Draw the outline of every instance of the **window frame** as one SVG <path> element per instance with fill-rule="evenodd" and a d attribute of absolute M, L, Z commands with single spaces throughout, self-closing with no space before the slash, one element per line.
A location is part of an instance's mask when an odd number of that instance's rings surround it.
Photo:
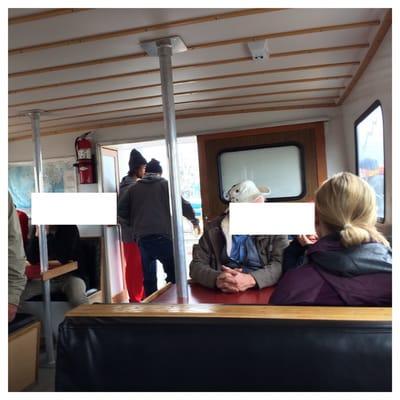
<path fill-rule="evenodd" d="M 272 144 L 262 145 L 248 146 L 231 148 L 227 148 L 222 150 L 218 152 L 217 157 L 217 174 L 218 172 L 219 197 L 222 202 L 226 204 L 230 203 L 224 197 L 222 182 L 221 165 L 221 155 L 225 153 L 232 152 L 246 151 L 249 150 L 266 149 L 278 147 L 283 147 L 294 146 L 299 149 L 300 157 L 301 188 L 300 194 L 296 196 L 286 197 L 266 198 L 268 199 L 264 201 L 273 202 L 293 201 L 302 199 L 307 193 L 305 171 L 305 165 L 304 148 L 303 144 L 298 142 L 293 141 L 281 142 Z"/>
<path fill-rule="evenodd" d="M 355 167 L 356 175 L 360 177 L 359 159 L 358 152 L 358 145 L 357 126 L 369 116 L 373 111 L 379 107 L 381 107 L 382 114 L 383 144 L 383 157 L 384 171 L 386 170 L 386 162 L 385 151 L 386 147 L 385 142 L 385 131 L 384 110 L 381 101 L 377 99 L 355 120 L 354 125 L 355 150 Z M 377 222 L 384 224 L 386 217 L 386 174 L 384 173 L 384 181 L 383 185 L 384 193 L 383 191 L 384 199 L 384 210 L 383 217 L 377 217 Z"/>

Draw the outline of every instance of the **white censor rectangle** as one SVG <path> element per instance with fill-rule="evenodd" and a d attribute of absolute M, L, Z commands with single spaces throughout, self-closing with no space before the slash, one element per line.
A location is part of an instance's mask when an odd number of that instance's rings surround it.
<path fill-rule="evenodd" d="M 117 198 L 116 193 L 32 193 L 32 225 L 117 225 Z"/>
<path fill-rule="evenodd" d="M 313 234 L 315 230 L 314 222 L 315 218 L 314 209 L 314 203 L 283 203 L 230 203 L 229 219 L 230 233 L 232 235 L 242 234 L 259 235 L 288 235 Z"/>

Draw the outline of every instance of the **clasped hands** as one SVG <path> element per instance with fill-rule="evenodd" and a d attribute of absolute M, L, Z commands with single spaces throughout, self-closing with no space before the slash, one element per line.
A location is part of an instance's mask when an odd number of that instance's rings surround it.
<path fill-rule="evenodd" d="M 238 293 L 246 290 L 256 285 L 256 281 L 252 275 L 242 272 L 242 269 L 233 269 L 222 265 L 222 271 L 217 278 L 216 285 L 222 292 L 229 293 Z"/>

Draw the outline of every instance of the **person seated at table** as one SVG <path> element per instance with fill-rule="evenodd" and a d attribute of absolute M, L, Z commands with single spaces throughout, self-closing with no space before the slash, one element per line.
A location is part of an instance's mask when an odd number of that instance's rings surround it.
<path fill-rule="evenodd" d="M 376 199 L 374 191 L 364 180 L 349 172 L 342 172 L 325 181 L 316 193 L 316 230 L 319 240 L 302 251 L 306 256 L 303 265 L 287 271 L 278 284 L 270 299 L 270 304 L 314 305 L 386 306 L 391 305 L 392 265 L 392 253 L 389 243 L 376 229 Z"/>
<path fill-rule="evenodd" d="M 287 236 L 279 235 L 275 236 L 267 235 L 252 236 L 248 235 L 229 235 L 229 214 L 227 210 L 224 214 L 209 223 L 197 245 L 193 245 L 193 258 L 190 264 L 190 276 L 195 282 L 210 288 L 217 288 L 224 292 L 233 293 L 241 292 L 254 287 L 259 289 L 274 285 L 278 280 L 282 271 L 282 251 L 288 244 Z M 262 193 L 252 181 L 247 180 L 233 186 L 227 193 L 226 198 L 231 202 L 264 202 L 267 193 Z"/>
<path fill-rule="evenodd" d="M 78 269 L 53 279 L 52 278 L 50 286 L 52 292 L 61 292 L 65 294 L 69 303 L 74 307 L 80 304 L 88 303 L 88 299 L 86 295 L 86 288 L 85 277 L 83 274 L 83 268 L 79 268 L 80 263 L 83 258 L 80 252 L 80 240 L 79 231 L 76 225 L 57 225 L 53 226 L 46 226 L 47 237 L 48 257 L 49 260 L 56 260 L 63 264 L 73 261 L 78 261 L 78 265 Z M 35 225 L 31 231 L 31 235 L 29 239 L 26 251 L 27 259 L 32 266 L 27 268 L 28 282 L 22 295 L 22 299 L 26 300 L 42 293 L 42 287 L 40 279 L 40 258 L 39 247 L 38 230 Z"/>

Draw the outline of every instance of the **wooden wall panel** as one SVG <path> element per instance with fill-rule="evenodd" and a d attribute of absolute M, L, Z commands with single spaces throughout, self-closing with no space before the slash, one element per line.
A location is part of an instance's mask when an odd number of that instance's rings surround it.
<path fill-rule="evenodd" d="M 214 218 L 219 215 L 226 209 L 227 205 L 220 200 L 219 193 L 218 160 L 218 154 L 223 151 L 240 149 L 292 142 L 298 143 L 303 147 L 304 155 L 304 168 L 306 188 L 305 196 L 297 201 L 313 201 L 315 189 L 327 178 L 324 132 L 323 122 L 317 123 L 292 125 L 212 134 L 198 136 L 198 146 L 202 203 L 205 222 Z"/>

